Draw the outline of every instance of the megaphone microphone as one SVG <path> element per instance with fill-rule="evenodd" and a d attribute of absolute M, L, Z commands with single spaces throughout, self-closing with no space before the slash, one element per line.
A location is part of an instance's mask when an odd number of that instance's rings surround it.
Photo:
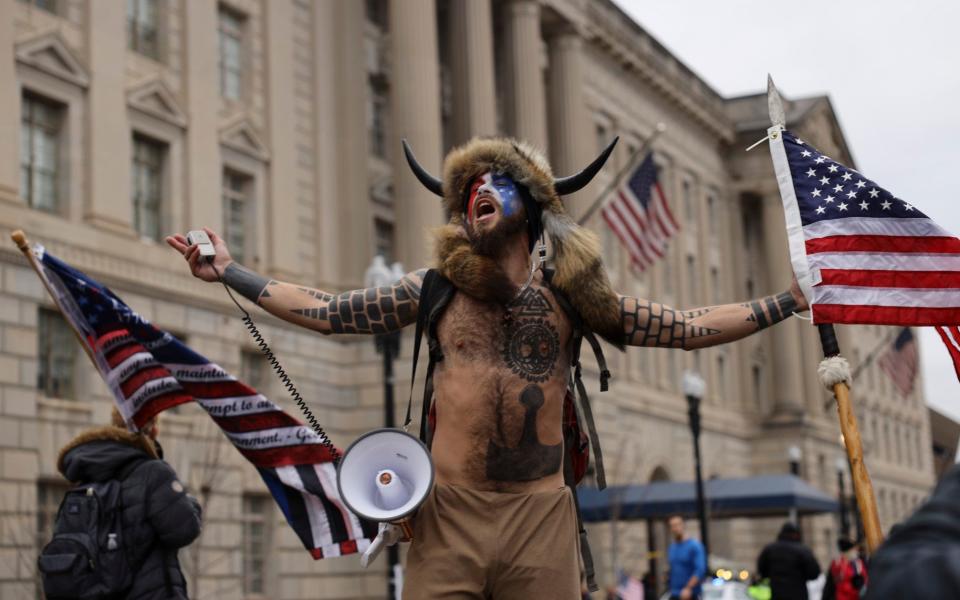
<path fill-rule="evenodd" d="M 419 439 L 399 429 L 385 428 L 371 431 L 358 438 L 343 454 L 337 470 L 337 484 L 340 495 L 349 509 L 360 517 L 381 523 L 380 532 L 364 556 L 361 563 L 364 567 L 375 558 L 390 536 L 397 537 L 396 530 L 384 525 L 388 523 L 399 528 L 407 539 L 413 538 L 409 519 L 424 501 L 433 487 L 434 468 L 429 451 Z"/>

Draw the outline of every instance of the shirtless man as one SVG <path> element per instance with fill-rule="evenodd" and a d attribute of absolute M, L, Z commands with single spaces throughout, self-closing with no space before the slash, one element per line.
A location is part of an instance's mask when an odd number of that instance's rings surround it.
<path fill-rule="evenodd" d="M 658 346 L 691 350 L 740 339 L 808 307 L 795 282 L 791 290 L 749 303 L 680 310 L 613 292 L 600 262 L 597 240 L 566 216 L 558 197 L 585 185 L 603 162 L 599 158 L 577 182 L 554 180 L 544 159 L 531 149 L 514 141 L 485 139 L 452 151 L 445 163 L 445 181 L 434 180 L 409 157 L 419 179 L 443 197 L 452 222 L 437 232 L 438 269 L 458 288 L 438 324 L 437 334 L 445 356 L 434 372 L 436 424 L 431 450 L 436 469 L 435 488 L 416 516 L 405 581 L 404 598 L 576 598 L 581 586 L 574 500 L 563 479 L 562 406 L 570 375 L 572 325 L 554 295 L 562 292 L 592 330 L 617 345 Z M 217 251 L 214 263 L 228 285 L 278 318 L 324 333 L 385 333 L 415 323 L 425 269 L 409 273 L 393 285 L 335 294 L 266 278 L 234 262 L 221 238 L 207 229 Z M 180 234 L 166 240 L 185 256 L 195 277 L 216 282 L 216 272 Z M 531 259 L 531 250 L 544 232 L 552 239 L 556 272 L 549 286 Z"/>

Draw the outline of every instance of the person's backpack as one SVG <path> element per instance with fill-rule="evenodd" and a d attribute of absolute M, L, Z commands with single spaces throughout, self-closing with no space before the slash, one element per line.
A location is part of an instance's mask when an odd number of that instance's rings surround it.
<path fill-rule="evenodd" d="M 602 491 L 606 486 L 602 456 L 587 393 L 581 377 L 580 351 L 583 339 L 587 340 L 594 352 L 600 372 L 600 390 L 607 391 L 610 376 L 601 347 L 595 335 L 585 326 L 581 317 L 562 293 L 550 285 L 552 271 L 545 269 L 545 281 L 562 309 L 571 323 L 571 367 L 573 376 L 565 395 L 563 408 L 564 470 L 565 484 L 570 487 L 576 507 L 581 553 L 587 584 L 590 591 L 597 591 L 592 558 L 580 511 L 576 488 L 587 472 L 592 447 L 597 485 Z M 436 410 L 432 403 L 433 393 L 433 373 L 436 364 L 444 359 L 437 335 L 437 325 L 443 313 L 456 291 L 454 284 L 434 269 L 429 269 L 424 276 L 421 287 L 415 337 L 411 379 L 411 390 L 404 427 L 411 423 L 412 396 L 421 338 L 426 333 L 429 353 L 420 424 L 420 439 L 430 448 L 436 424 Z M 585 424 L 586 433 L 580 423 Z"/>
<path fill-rule="evenodd" d="M 102 482 L 82 484 L 68 490 L 60 504 L 54 524 L 52 540 L 45 545 L 38 558 L 38 564 L 45 596 L 49 600 L 72 599 L 107 599 L 121 596 L 133 584 L 133 570 L 128 561 L 122 524 L 121 482 L 124 477 Z M 127 475 L 141 463 L 137 462 L 125 470 Z"/>

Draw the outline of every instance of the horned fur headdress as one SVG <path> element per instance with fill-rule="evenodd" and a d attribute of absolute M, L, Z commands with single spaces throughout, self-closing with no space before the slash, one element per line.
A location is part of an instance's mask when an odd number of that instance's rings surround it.
<path fill-rule="evenodd" d="M 624 341 L 617 294 L 613 290 L 601 260 L 599 241 L 594 233 L 578 225 L 565 211 L 560 196 L 573 193 L 587 185 L 607 160 L 618 139 L 613 140 L 593 162 L 577 174 L 556 179 L 544 155 L 531 145 L 508 138 L 475 138 L 462 146 L 454 149 L 445 158 L 442 181 L 429 174 L 417 161 L 405 139 L 403 145 L 409 165 L 420 182 L 431 191 L 441 197 L 450 216 L 449 224 L 436 230 L 438 269 L 462 291 L 481 300 L 507 304 L 515 298 L 516 288 L 493 258 L 476 254 L 463 234 L 465 199 L 473 179 L 489 171 L 510 176 L 527 194 L 525 202 L 532 246 L 541 231 L 549 237 L 553 247 L 555 272 L 551 284 L 563 292 L 591 330 L 621 348 Z"/>

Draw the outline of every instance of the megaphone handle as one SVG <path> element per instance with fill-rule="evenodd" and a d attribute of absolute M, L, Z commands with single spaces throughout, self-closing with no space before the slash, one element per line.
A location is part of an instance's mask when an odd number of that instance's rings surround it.
<path fill-rule="evenodd" d="M 363 554 L 361 558 L 361 566 L 365 568 L 376 559 L 386 542 L 386 530 L 381 530 L 368 548 Z"/>

